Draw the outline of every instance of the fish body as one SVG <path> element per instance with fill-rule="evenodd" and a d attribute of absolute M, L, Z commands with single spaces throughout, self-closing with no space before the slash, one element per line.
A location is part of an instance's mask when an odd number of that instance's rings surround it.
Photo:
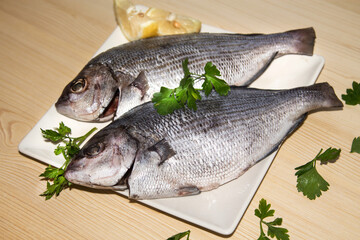
<path fill-rule="evenodd" d="M 158 114 L 150 102 L 141 105 L 133 109 L 104 128 L 91 138 L 71 162 L 66 170 L 65 177 L 71 182 L 95 188 L 108 188 L 116 190 L 129 188 L 129 198 L 136 199 L 147 199 L 173 197 L 196 194 L 202 191 L 208 191 L 239 177 L 252 166 L 263 159 L 278 148 L 287 136 L 303 122 L 307 113 L 311 110 L 343 106 L 342 102 L 337 98 L 332 88 L 326 83 L 286 90 L 263 90 L 239 87 L 232 87 L 227 97 L 217 95 L 213 93 L 198 102 L 198 108 L 196 112 L 186 109 L 176 110 L 173 114 L 162 116 Z"/>
<path fill-rule="evenodd" d="M 269 34 L 253 34 L 247 35 L 239 34 L 203 33 L 162 36 L 134 41 L 110 49 L 94 57 L 64 89 L 60 97 L 55 105 L 58 112 L 68 117 L 83 121 L 106 121 L 122 115 L 130 109 L 151 99 L 153 93 L 158 92 L 161 86 L 176 88 L 183 76 L 182 62 L 187 58 L 189 62 L 189 70 L 194 73 L 201 74 L 206 63 L 210 61 L 218 68 L 229 85 L 244 86 L 248 85 L 262 74 L 273 60 L 275 58 L 288 54 L 294 54 L 313 55 L 315 33 L 313 28 L 306 28 L 281 33 Z"/>

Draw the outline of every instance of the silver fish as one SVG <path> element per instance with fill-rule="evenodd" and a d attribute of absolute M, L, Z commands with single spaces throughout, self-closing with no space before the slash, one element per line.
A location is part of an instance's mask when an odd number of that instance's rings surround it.
<path fill-rule="evenodd" d="M 71 162 L 64 175 L 70 182 L 96 188 L 107 188 L 117 190 L 129 189 L 129 198 L 136 199 L 147 199 L 173 197 L 197 194 L 203 191 L 208 191 L 239 177 L 251 167 L 277 149 L 287 136 L 303 122 L 308 112 L 313 110 L 343 106 L 342 102 L 337 98 L 332 87 L 327 82 L 306 87 L 302 87 L 288 90 L 263 90 L 239 87 L 232 87 L 227 97 L 222 97 L 212 93 L 197 104 L 198 108 L 196 112 L 189 110 L 177 110 L 172 114 L 164 116 L 159 115 L 150 102 L 136 107 L 104 128 L 90 139 Z"/>
<path fill-rule="evenodd" d="M 65 88 L 55 105 L 58 112 L 68 117 L 83 121 L 107 121 L 119 116 L 136 106 L 150 100 L 153 94 L 163 86 L 170 88 L 176 88 L 183 76 L 182 61 L 188 58 L 190 72 L 202 74 L 206 62 L 211 61 L 221 72 L 229 85 L 246 86 L 260 76 L 274 59 L 287 54 L 313 55 L 315 33 L 313 28 L 307 28 L 281 33 L 264 35 L 260 34 L 243 35 L 239 34 L 220 34 L 202 33 L 164 36 L 144 39 L 121 45 L 104 52 L 93 58 Z"/>

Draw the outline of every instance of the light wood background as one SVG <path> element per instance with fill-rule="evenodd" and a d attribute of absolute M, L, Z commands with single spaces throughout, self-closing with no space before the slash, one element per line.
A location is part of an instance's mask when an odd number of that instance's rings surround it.
<path fill-rule="evenodd" d="M 19 154 L 17 147 L 21 140 L 57 99 L 66 83 L 70 81 L 86 63 L 116 27 L 111 0 L 0 0 L 0 7 L 0 239 L 164 239 L 182 231 L 191 230 L 191 239 L 256 239 L 259 235 L 259 221 L 253 214 L 261 198 L 266 198 L 276 211 L 275 215 L 283 218 L 283 226 L 288 228 L 291 239 L 360 239 L 360 186 L 360 154 L 349 154 L 352 139 L 360 134 L 360 106 L 345 106 L 342 111 L 322 112 L 310 115 L 302 127 L 286 140 L 235 232 L 229 236 L 221 236 L 134 202 L 109 191 L 87 191 L 78 188 L 63 192 L 58 198 L 46 201 L 38 195 L 43 192 L 46 183 L 37 176 L 46 168 L 44 164 Z M 315 54 L 323 56 L 327 62 L 317 82 L 329 82 L 335 89 L 338 96 L 344 93 L 354 80 L 360 82 L 360 1 L 314 0 L 293 1 L 213 0 L 170 0 L 139 0 L 134 3 L 159 7 L 198 18 L 204 23 L 241 33 L 270 33 L 311 26 L 315 28 L 317 34 Z M 318 170 L 330 184 L 330 190 L 314 201 L 310 201 L 297 192 L 294 168 L 312 159 L 320 149 L 329 147 L 342 148 L 341 157 L 336 163 L 318 166 Z"/>

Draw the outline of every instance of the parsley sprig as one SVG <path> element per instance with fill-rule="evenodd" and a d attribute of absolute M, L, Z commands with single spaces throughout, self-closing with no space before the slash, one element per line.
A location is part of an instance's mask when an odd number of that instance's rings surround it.
<path fill-rule="evenodd" d="M 44 171 L 39 177 L 43 177 L 47 180 L 47 190 L 43 192 L 40 196 L 44 196 L 46 200 L 51 199 L 54 195 L 58 196 L 62 190 L 70 186 L 71 184 L 64 176 L 65 171 L 72 157 L 76 155 L 80 151 L 80 146 L 85 140 L 89 136 L 97 129 L 94 127 L 88 132 L 84 135 L 76 138 L 70 137 L 71 129 L 61 122 L 58 128 L 54 130 L 49 129 L 45 130 L 41 129 L 43 137 L 53 143 L 59 143 L 54 151 L 55 155 L 59 155 L 62 154 L 65 160 L 64 164 L 59 168 L 54 167 L 50 165 Z M 60 143 L 66 144 L 61 146 Z M 49 183 L 53 180 L 53 184 Z"/>
<path fill-rule="evenodd" d="M 322 164 L 324 164 L 331 161 L 335 161 L 340 156 L 341 149 L 329 148 L 323 153 L 322 152 L 323 149 L 321 149 L 314 159 L 303 165 L 294 169 L 298 171 L 294 174 L 297 176 L 297 188 L 299 192 L 303 192 L 303 195 L 307 197 L 312 200 L 316 198 L 321 196 L 322 191 L 327 191 L 329 188 L 329 183 L 320 175 L 316 169 L 316 160 L 320 160 Z"/>
<path fill-rule="evenodd" d="M 360 104 L 360 83 L 358 83 L 354 81 L 352 84 L 353 89 L 347 89 L 346 92 L 348 94 L 342 94 L 342 98 L 345 102 L 346 104 L 351 105 L 355 105 Z"/>
<path fill-rule="evenodd" d="M 272 217 L 274 216 L 275 210 L 271 209 L 270 210 L 271 204 L 267 204 L 267 202 L 265 199 L 261 199 L 259 203 L 259 205 L 258 209 L 255 209 L 255 215 L 260 218 L 260 236 L 257 240 L 270 240 L 269 236 L 272 238 L 276 237 L 277 240 L 289 240 L 288 230 L 285 228 L 279 227 L 282 223 L 282 218 L 276 218 L 275 220 L 268 222 L 264 221 L 265 218 Z M 267 234 L 266 235 L 263 228 L 263 224 L 265 224 L 268 228 Z"/>
<path fill-rule="evenodd" d="M 179 233 L 167 239 L 168 240 L 179 240 L 186 236 L 187 236 L 186 240 L 189 240 L 190 234 L 190 230 L 187 230 L 189 231 Z"/>
<path fill-rule="evenodd" d="M 155 108 L 159 114 L 164 115 L 170 114 L 177 109 L 184 108 L 187 104 L 187 107 L 195 111 L 197 110 L 196 101 L 201 99 L 200 91 L 204 91 L 205 95 L 208 96 L 213 89 L 222 96 L 227 95 L 230 88 L 228 84 L 223 80 L 219 78 L 221 76 L 220 72 L 212 62 L 207 62 L 204 68 L 205 73 L 200 75 L 196 74 L 190 72 L 188 66 L 188 59 L 185 59 L 182 63 L 182 67 L 184 72 L 184 76 L 180 82 L 179 88 L 170 89 L 165 87 L 161 87 L 160 92 L 154 93 L 152 100 Z M 202 89 L 198 89 L 194 88 L 195 83 L 200 81 L 204 81 L 202 85 Z"/>

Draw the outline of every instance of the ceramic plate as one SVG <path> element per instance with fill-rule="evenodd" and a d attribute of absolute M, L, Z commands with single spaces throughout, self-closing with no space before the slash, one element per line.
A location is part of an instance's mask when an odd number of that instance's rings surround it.
<path fill-rule="evenodd" d="M 272 162 L 277 152 L 275 152 L 246 172 L 243 176 L 212 191 L 202 193 L 198 195 L 194 196 L 166 199 L 140 201 L 145 204 L 164 212 L 185 220 L 223 235 L 228 235 L 232 233 L 237 226 Z M 275 60 L 261 77 L 250 86 L 254 87 L 268 89 L 283 89 L 314 84 L 324 64 L 324 59 L 320 56 L 304 56 L 288 55 Z M 53 105 L 28 134 L 27 134 L 19 145 L 19 151 L 24 154 L 56 167 L 60 167 L 64 161 L 61 156 L 55 156 L 53 152 L 55 145 L 44 141 L 39 128 L 48 129 L 52 129 L 58 126 L 58 123 L 62 121 L 73 130 L 73 136 L 79 136 L 84 134 L 96 125 L 99 130 L 109 123 L 103 123 L 99 124 L 78 122 L 63 116 L 57 113 Z M 114 46 L 127 42 L 120 29 L 118 27 L 110 36 L 95 54 L 95 55 Z M 202 32 L 225 32 L 227 31 L 203 24 Z M 119 192 L 119 194 L 127 194 L 127 192 Z"/>

